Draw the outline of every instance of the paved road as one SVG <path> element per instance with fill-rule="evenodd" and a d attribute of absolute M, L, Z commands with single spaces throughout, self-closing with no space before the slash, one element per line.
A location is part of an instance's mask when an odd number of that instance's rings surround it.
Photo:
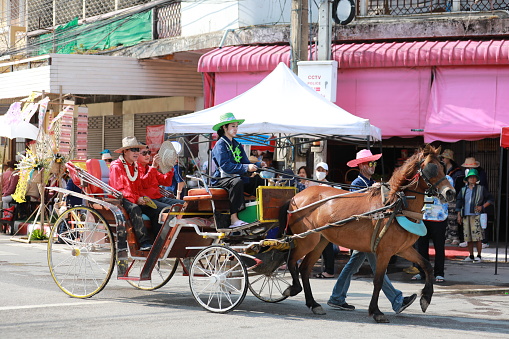
<path fill-rule="evenodd" d="M 325 305 L 335 280 L 312 279 L 312 286 L 317 301 L 321 303 L 327 312 L 326 316 L 316 316 L 306 309 L 302 295 L 274 304 L 261 302 L 249 293 L 243 303 L 234 311 L 228 314 L 214 314 L 201 309 L 194 300 L 188 286 L 188 279 L 178 272 L 167 286 L 158 291 L 148 292 L 136 290 L 126 283 L 113 278 L 103 291 L 90 299 L 83 300 L 70 298 L 58 289 L 49 274 L 46 264 L 45 244 L 26 244 L 9 241 L 9 237 L 0 233 L 0 338 L 46 337 L 59 338 L 112 338 L 116 337 L 133 338 L 254 338 L 258 337 L 279 338 L 319 338 L 337 336 L 344 338 L 422 338 L 427 336 L 435 338 L 508 338 L 509 331 L 509 267 L 501 264 L 499 276 L 493 276 L 493 263 L 472 264 L 466 265 L 457 261 L 447 261 L 447 283 L 436 287 L 436 292 L 427 313 L 422 313 L 417 302 L 400 315 L 395 315 L 384 297 L 380 299 L 380 307 L 389 317 L 391 324 L 375 324 L 367 312 L 372 287 L 369 276 L 355 276 L 351 286 L 348 302 L 357 306 L 356 312 L 335 311 Z M 401 262 L 389 275 L 396 287 L 402 290 L 405 295 L 416 292 L 423 287 L 421 283 L 410 282 L 409 276 L 399 271 L 407 263 Z"/>

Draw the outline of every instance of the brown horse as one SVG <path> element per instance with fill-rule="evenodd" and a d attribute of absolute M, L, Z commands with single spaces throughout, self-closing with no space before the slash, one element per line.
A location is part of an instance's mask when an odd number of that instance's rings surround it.
<path fill-rule="evenodd" d="M 432 266 L 412 246 L 420 236 L 407 231 L 396 222 L 393 212 L 404 213 L 419 219 L 425 194 L 439 196 L 442 201 L 451 202 L 455 196 L 455 190 L 445 178 L 445 173 L 438 157 L 440 150 L 428 145 L 407 160 L 402 167 L 396 169 L 389 182 L 389 191 L 384 203 L 380 186 L 369 188 L 366 192 L 352 193 L 327 186 L 313 186 L 294 196 L 281 210 L 289 212 L 281 215 L 280 225 L 287 225 L 287 232 L 294 234 L 295 248 L 291 253 L 288 262 L 288 267 L 292 277 L 292 284 L 283 293 L 288 296 L 295 296 L 303 290 L 298 278 L 300 271 L 306 299 L 306 305 L 316 314 L 325 314 L 321 306 L 314 300 L 309 282 L 309 278 L 313 267 L 329 241 L 338 245 L 363 252 L 371 252 L 373 247 L 377 258 L 373 295 L 369 307 L 369 313 L 378 322 L 389 322 L 378 306 L 378 299 L 384 276 L 390 259 L 393 255 L 397 255 L 421 266 L 425 270 L 426 278 L 420 302 L 422 311 L 425 312 L 431 301 L 433 292 L 432 277 Z M 378 236 L 385 232 L 382 238 L 371 238 L 376 228 Z M 297 267 L 297 260 L 304 257 L 301 266 Z M 329 198 L 346 193 L 350 193 L 340 197 Z M 377 213 L 367 213 L 377 209 Z M 352 220 L 345 223 L 341 222 L 346 220 Z"/>

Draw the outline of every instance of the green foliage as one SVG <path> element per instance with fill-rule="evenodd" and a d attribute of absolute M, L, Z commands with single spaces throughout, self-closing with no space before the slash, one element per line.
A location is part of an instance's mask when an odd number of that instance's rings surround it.
<path fill-rule="evenodd" d="M 30 239 L 31 240 L 47 240 L 48 238 L 44 232 L 40 229 L 35 229 L 31 232 Z"/>

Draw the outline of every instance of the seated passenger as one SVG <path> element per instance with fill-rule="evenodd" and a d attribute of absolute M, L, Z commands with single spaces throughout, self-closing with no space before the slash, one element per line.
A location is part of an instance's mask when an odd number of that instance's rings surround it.
<path fill-rule="evenodd" d="M 259 176 L 249 177 L 249 172 L 254 172 L 261 166 L 260 162 L 251 164 L 241 144 L 233 138 L 237 135 L 239 125 L 243 123 L 245 119 L 236 119 L 232 113 L 226 113 L 220 116 L 220 122 L 213 126 L 213 130 L 217 132 L 220 137 L 212 151 L 212 158 L 217 168 L 213 175 L 212 184 L 217 187 L 225 188 L 229 192 L 231 228 L 242 226 L 247 223 L 238 218 L 238 212 L 244 208 L 244 192 L 254 196 L 257 187 L 264 182 Z"/>
<path fill-rule="evenodd" d="M 110 166 L 110 178 L 109 185 L 119 191 L 123 194 L 122 204 L 129 216 L 139 243 L 141 252 L 151 250 L 152 244 L 151 238 L 143 223 L 142 213 L 146 215 L 150 218 L 152 235 L 155 237 L 158 233 L 161 226 L 158 221 L 159 214 L 166 205 L 156 201 L 154 201 L 156 208 L 149 207 L 142 192 L 141 179 L 137 162 L 140 154 L 140 148 L 146 146 L 139 143 L 135 137 L 129 136 L 122 139 L 122 147 L 116 150 L 115 153 L 121 153 L 118 159 L 113 161 Z"/>
<path fill-rule="evenodd" d="M 184 204 L 183 200 L 169 198 L 162 195 L 158 186 L 169 186 L 172 182 L 174 174 L 174 168 L 165 174 L 159 172 L 160 157 L 159 154 L 155 154 L 153 158 L 152 165 L 149 166 L 151 156 L 151 152 L 147 146 L 141 149 L 141 154 L 138 159 L 140 174 L 142 178 L 142 193 L 155 201 L 158 201 L 169 206 L 176 204 Z"/>

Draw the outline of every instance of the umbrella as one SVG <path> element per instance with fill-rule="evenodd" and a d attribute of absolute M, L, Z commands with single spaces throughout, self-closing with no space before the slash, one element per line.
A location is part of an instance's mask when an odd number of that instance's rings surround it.
<path fill-rule="evenodd" d="M 16 122 L 8 123 L 4 116 L 0 116 L 0 137 L 5 137 L 10 139 L 17 138 L 37 139 L 37 136 L 40 130 L 35 126 L 23 120 Z"/>

